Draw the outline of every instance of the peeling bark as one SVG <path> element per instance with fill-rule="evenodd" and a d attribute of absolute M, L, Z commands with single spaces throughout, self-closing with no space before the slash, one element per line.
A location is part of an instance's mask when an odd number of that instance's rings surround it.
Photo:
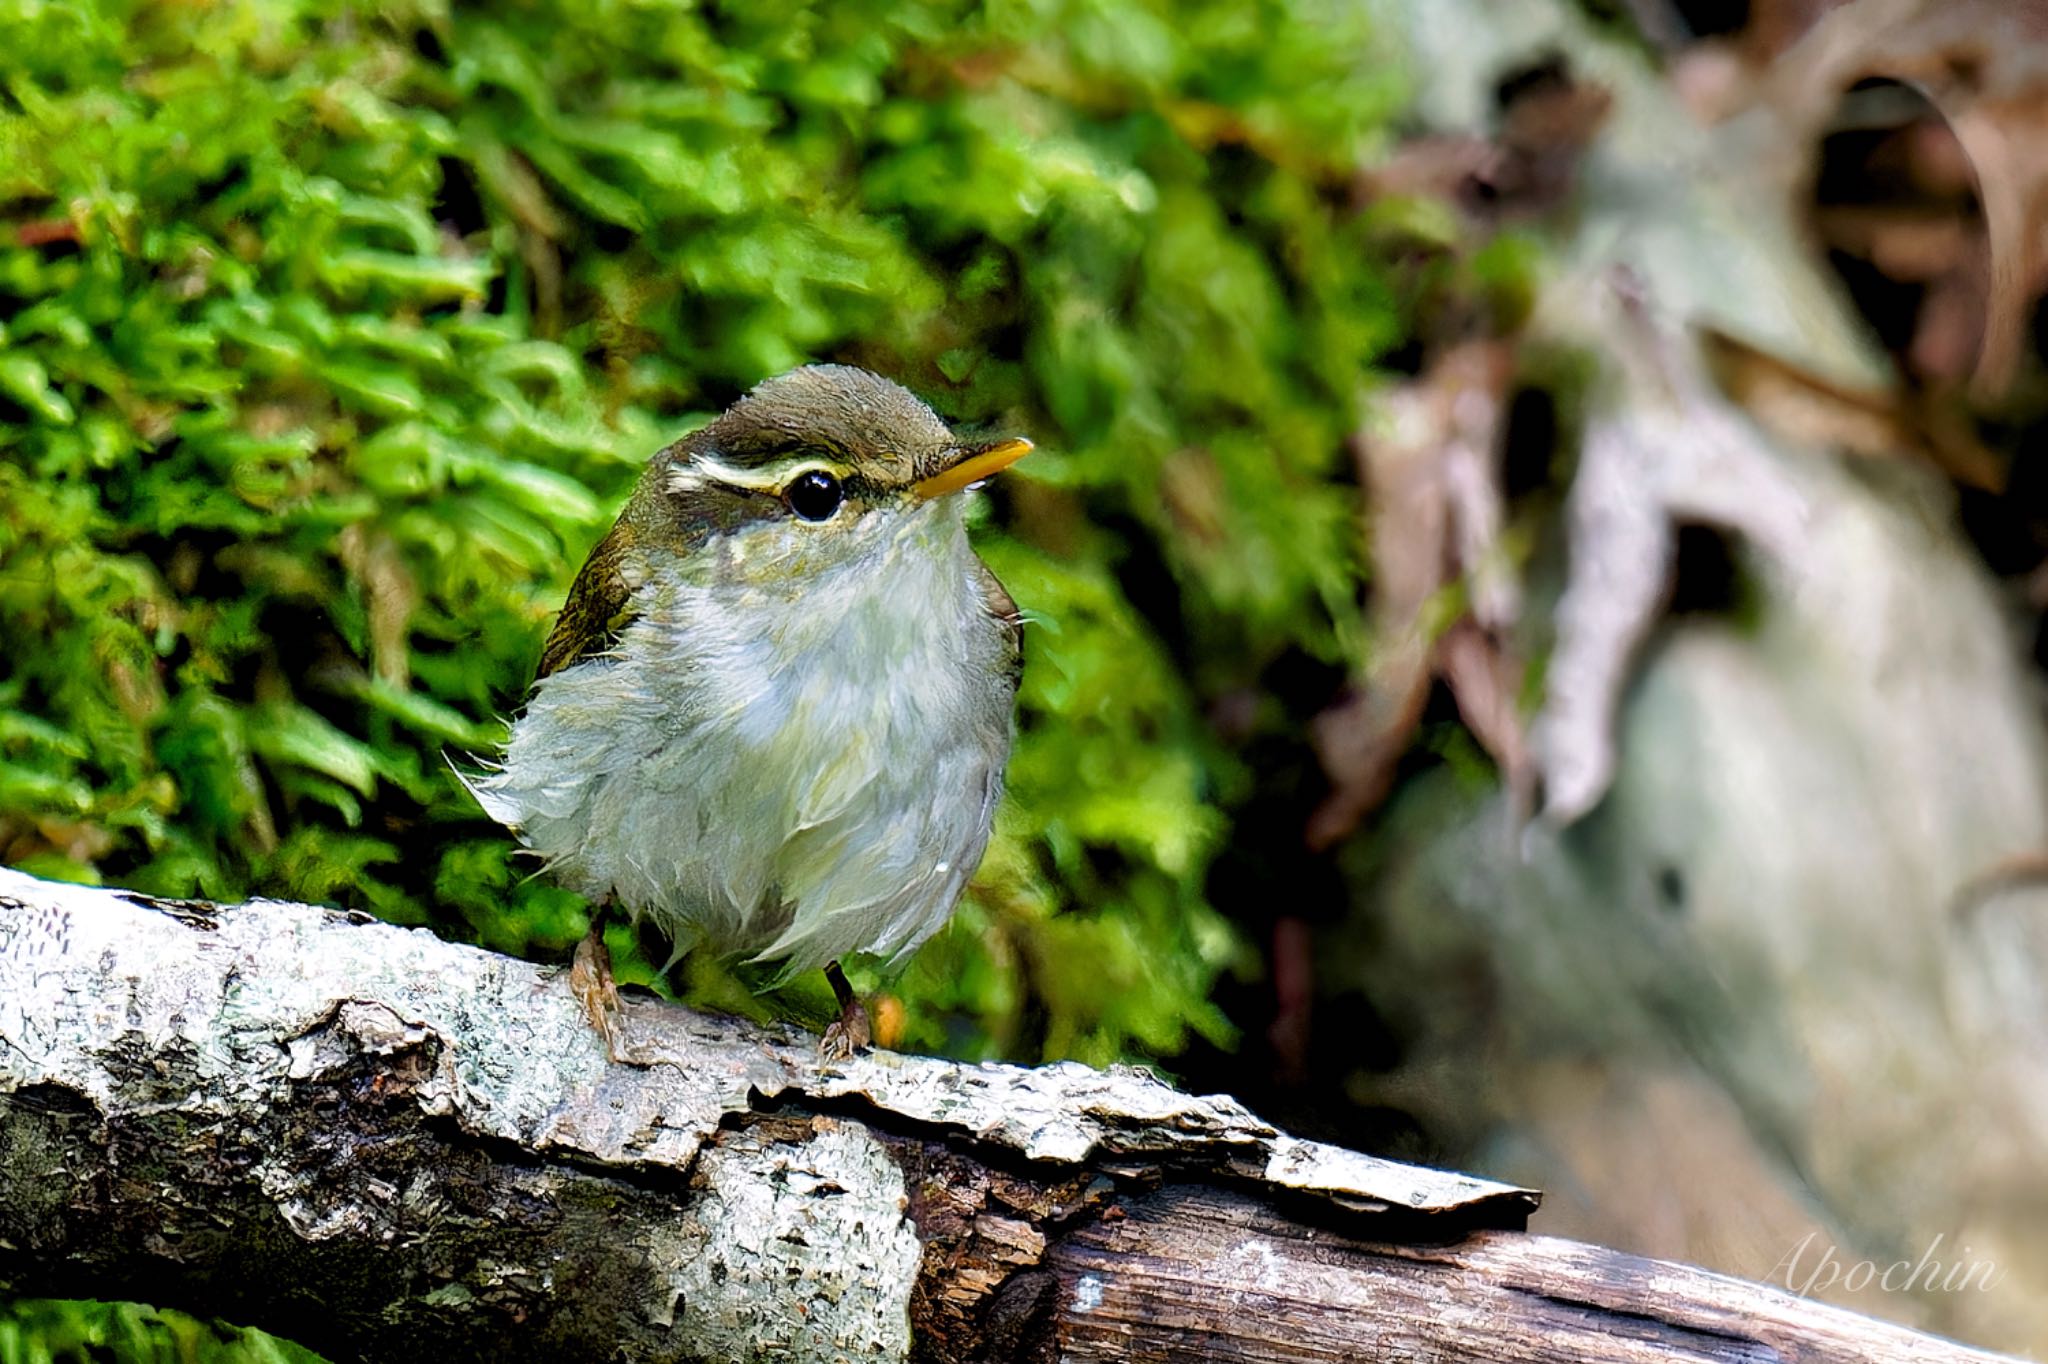
<path fill-rule="evenodd" d="M 1284 1136 L 1227 1098 L 1186 1097 L 1139 1071 L 975 1066 L 882 1053 L 821 1067 L 813 1039 L 629 998 L 626 1021 L 639 1065 L 610 1063 L 559 972 L 339 912 L 273 902 L 219 908 L 46 883 L 0 870 L 0 1279 L 12 1292 L 137 1298 L 260 1325 L 342 1358 L 374 1360 L 979 1360 L 1439 1358 L 1744 1359 L 1767 1357 L 1951 1360 L 1985 1357 L 1759 1287 L 1519 1233 L 1535 1195 L 1482 1180 L 1395 1164 Z"/>

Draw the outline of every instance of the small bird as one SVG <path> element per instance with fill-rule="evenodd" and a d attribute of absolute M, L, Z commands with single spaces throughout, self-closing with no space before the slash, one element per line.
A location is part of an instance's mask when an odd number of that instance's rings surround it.
<path fill-rule="evenodd" d="M 961 492 L 1029 453 L 1030 441 L 965 442 L 905 388 L 860 368 L 819 364 L 764 381 L 710 424 L 659 453 L 578 575 L 543 649 L 535 682 L 500 762 L 470 782 L 486 812 L 511 828 L 559 882 L 598 905 L 571 978 L 615 1060 L 629 1054 L 600 927 L 607 905 L 650 919 L 674 944 L 669 966 L 693 949 L 783 964 L 782 979 L 824 965 L 842 1010 L 821 1045 L 836 1060 L 869 1043 L 868 1021 L 838 962 L 860 952 L 900 962 L 944 925 L 984 852 L 1002 788 L 1021 664 L 1021 620 L 1012 598 L 968 543 Z"/>

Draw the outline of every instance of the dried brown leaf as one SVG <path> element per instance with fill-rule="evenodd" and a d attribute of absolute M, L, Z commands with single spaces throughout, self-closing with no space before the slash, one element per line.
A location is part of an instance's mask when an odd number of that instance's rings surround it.
<path fill-rule="evenodd" d="M 1772 77 L 1771 97 L 1791 136 L 1817 140 L 1842 93 L 1859 82 L 1882 78 L 1903 83 L 1922 93 L 1946 120 L 1973 171 L 1988 242 L 1991 272 L 1982 300 L 1983 328 L 1971 385 L 1979 399 L 1993 399 L 2009 389 L 2024 354 L 2033 302 L 2048 282 L 2048 254 L 2042 243 L 2048 228 L 2048 0 L 1864 0 L 1831 13 L 1785 53 Z M 1952 305 L 1934 319 L 1941 330 L 1921 362 L 1943 364 L 1976 310 Z"/>
<path fill-rule="evenodd" d="M 1891 389 L 1865 389 L 1835 382 L 1711 329 L 1700 338 L 1718 388 L 1764 426 L 1795 445 L 1832 449 L 1866 459 L 1916 458 L 1930 461 L 1958 483 L 1994 492 L 2004 489 L 2007 468 L 1967 424 Z"/>
<path fill-rule="evenodd" d="M 1468 618 L 1453 625 L 1438 642 L 1438 667 L 1458 706 L 1462 721 L 1501 770 L 1511 790 L 1519 789 L 1527 769 L 1527 747 L 1518 703 L 1524 669 L 1500 639 Z"/>
<path fill-rule="evenodd" d="M 1333 789 L 1309 820 L 1306 836 L 1311 847 L 1324 848 L 1342 837 L 1384 799 L 1423 712 L 1433 676 L 1442 673 L 1484 720 L 1482 742 L 1497 756 L 1520 753 L 1519 737 L 1507 740 L 1501 731 L 1516 726 L 1510 684 L 1504 709 L 1492 692 L 1496 679 L 1464 657 L 1455 676 L 1446 669 L 1440 623 L 1430 619 L 1430 607 L 1447 587 L 1465 582 L 1473 618 L 1490 630 L 1506 629 L 1519 614 L 1519 586 L 1499 549 L 1503 513 L 1497 465 L 1503 402 L 1512 371 L 1512 353 L 1505 342 L 1477 342 L 1451 347 L 1421 378 L 1391 393 L 1384 402 L 1385 432 L 1353 439 L 1370 514 L 1369 533 L 1375 580 L 1373 615 L 1378 652 L 1358 686 L 1314 721 L 1310 737 Z"/>

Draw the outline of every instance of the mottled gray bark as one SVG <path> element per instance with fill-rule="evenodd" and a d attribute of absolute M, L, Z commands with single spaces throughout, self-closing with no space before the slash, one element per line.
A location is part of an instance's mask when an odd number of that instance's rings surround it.
<path fill-rule="evenodd" d="M 569 992 L 565 975 L 339 912 L 275 902 L 216 908 L 46 883 L 0 870 L 0 1226 L 0 1281 L 15 1292 L 135 1297 L 261 1325 L 346 1359 L 997 1360 L 1438 1358 L 1752 1359 L 1762 1347 L 1813 1358 L 1966 1359 L 1968 1352 L 1751 1285 L 1518 1233 L 1535 1197 L 1512 1187 L 1377 1160 L 1278 1134 L 1228 1098 L 1189 1098 L 1137 1071 L 975 1066 L 882 1053 L 821 1067 L 813 1040 L 634 998 L 626 1011 L 639 1065 L 611 1063 Z"/>

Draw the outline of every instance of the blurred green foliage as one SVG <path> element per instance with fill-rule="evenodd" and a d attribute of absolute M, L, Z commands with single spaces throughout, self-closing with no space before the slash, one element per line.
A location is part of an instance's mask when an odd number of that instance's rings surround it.
<path fill-rule="evenodd" d="M 320 1356 L 260 1332 L 200 1322 L 179 1313 L 157 1311 L 139 1305 L 57 1302 L 18 1302 L 0 1307 L 0 1364 L 96 1364 L 110 1359 L 130 1364 L 316 1364 Z"/>
<path fill-rule="evenodd" d="M 552 611 L 644 459 L 764 376 L 813 359 L 859 362 L 908 382 L 954 419 L 1033 435 L 1043 450 L 991 497 L 980 542 L 1031 620 L 1010 803 L 969 903 L 894 988 L 908 1005 L 906 1046 L 981 1055 L 1171 1058 L 1190 1033 L 1229 1040 L 1208 990 L 1242 945 L 1204 896 L 1205 871 L 1250 780 L 1207 716 L 1290 652 L 1340 666 L 1357 655 L 1355 493 L 1340 478 L 1363 374 L 1399 329 L 1388 288 L 1346 204 L 1350 174 L 1399 101 L 1350 0 L 754 3 L 706 8 L 647 0 L 349 4 L 326 0 L 0 0 L 0 858 L 33 872 L 227 899 L 258 893 L 343 902 L 510 951 L 560 960 L 584 925 L 582 903 L 538 880 L 452 777 L 449 758 L 490 752 L 522 695 Z M 704 997 L 741 997 L 693 967 Z"/>

